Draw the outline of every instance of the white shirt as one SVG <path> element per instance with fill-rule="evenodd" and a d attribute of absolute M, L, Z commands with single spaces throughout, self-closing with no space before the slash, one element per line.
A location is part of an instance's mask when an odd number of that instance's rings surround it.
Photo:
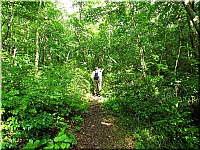
<path fill-rule="evenodd" d="M 94 78 L 95 73 L 98 72 L 99 79 L 102 80 L 102 73 L 104 69 L 100 69 L 93 71 L 93 72 L 91 76 L 91 78 Z"/>

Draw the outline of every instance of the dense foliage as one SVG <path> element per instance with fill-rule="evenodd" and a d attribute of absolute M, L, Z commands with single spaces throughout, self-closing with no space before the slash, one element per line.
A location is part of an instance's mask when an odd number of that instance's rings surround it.
<path fill-rule="evenodd" d="M 147 3 L 134 1 L 110 2 L 101 0 L 80 2 L 74 1 L 73 6 L 79 10 L 70 14 L 64 10 L 60 10 L 55 3 L 40 0 L 36 2 L 6 1 L 2 2 L 2 75 L 2 104 L 1 108 L 2 130 L 2 147 L 14 149 L 22 148 L 27 149 L 33 148 L 44 149 L 64 149 L 72 147 L 77 144 L 74 132 L 81 129 L 81 123 L 83 123 L 82 114 L 86 112 L 89 104 L 86 95 L 92 91 L 90 73 L 96 65 L 104 68 L 103 87 L 103 96 L 109 99 L 102 105 L 119 118 L 121 124 L 129 129 L 136 138 L 135 147 L 139 149 L 171 148 L 176 149 L 180 148 L 197 149 L 199 145 L 199 89 L 199 40 L 200 35 L 199 26 L 200 2 L 163 2 Z"/>
<path fill-rule="evenodd" d="M 4 138 L 3 147 L 15 148 L 25 146 L 20 144 L 29 143 L 24 148 L 44 147 L 49 142 L 62 147 L 62 140 L 65 140 L 65 148 L 70 147 L 70 144 L 76 144 L 76 140 L 74 136 L 71 132 L 73 125 L 77 124 L 76 129 L 80 129 L 81 122 L 83 121 L 80 115 L 87 111 L 87 103 L 83 99 L 84 95 L 88 92 L 90 85 L 87 80 L 88 76 L 80 69 L 69 68 L 72 66 L 66 64 L 62 66 L 53 66 L 43 67 L 39 72 L 39 74 L 36 78 L 33 69 L 27 67 L 31 66 L 23 66 L 23 68 L 18 66 L 12 67 L 8 63 L 4 62 L 3 71 L 8 74 L 3 74 L 4 78 L 3 82 L 6 86 L 2 88 L 3 99 L 2 100 L 3 110 L 2 120 L 6 121 L 3 127 L 3 134 Z M 56 139 L 61 135 L 67 137 L 60 140 Z M 62 134 L 60 133 L 55 137 L 61 128 L 63 128 Z M 66 133 L 65 131 L 67 127 L 68 131 Z"/>

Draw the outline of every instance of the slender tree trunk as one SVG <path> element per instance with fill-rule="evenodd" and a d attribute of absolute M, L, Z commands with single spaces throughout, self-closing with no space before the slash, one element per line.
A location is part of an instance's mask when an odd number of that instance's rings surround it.
<path fill-rule="evenodd" d="M 140 50 L 141 61 L 141 65 L 143 74 L 143 77 L 146 77 L 146 75 L 145 68 L 146 70 L 145 56 L 144 49 L 142 48 L 142 44 L 140 38 L 140 36 L 137 32 L 136 34 L 138 46 Z M 136 26 L 135 17 L 134 19 L 134 14 L 133 13 L 131 14 L 132 18 L 133 25 L 136 30 L 137 27 Z"/>
<path fill-rule="evenodd" d="M 44 65 L 45 63 L 45 57 L 46 45 L 45 36 L 43 39 L 44 43 L 44 45 L 41 58 L 41 64 Z"/>
<path fill-rule="evenodd" d="M 80 35 L 77 34 L 75 30 L 75 34 L 77 38 L 77 40 L 79 44 L 80 50 L 82 57 L 82 59 L 84 63 L 86 62 L 85 59 L 84 51 L 83 51 L 80 38 Z M 80 32 L 79 31 L 79 33 L 80 33 Z"/>
<path fill-rule="evenodd" d="M 2 40 L 3 45 L 5 46 L 5 40 L 9 38 L 9 36 L 11 33 L 10 32 L 12 23 L 14 16 L 14 14 L 12 14 L 9 21 L 7 25 L 8 25 L 7 31 L 5 35 Z"/>
<path fill-rule="evenodd" d="M 17 64 L 15 59 L 16 55 L 16 52 L 17 48 L 15 46 L 12 50 L 13 65 L 16 66 Z"/>
<path fill-rule="evenodd" d="M 198 21 L 199 21 L 199 17 L 195 12 L 192 5 L 195 5 L 193 3 L 195 2 L 193 1 L 189 1 L 186 3 L 187 2 L 182 2 L 182 4 L 183 4 L 186 11 L 188 15 L 189 16 L 192 23 L 197 33 L 198 37 L 200 36 L 200 27 Z"/>
<path fill-rule="evenodd" d="M 200 47 L 199 42 L 195 42 L 195 35 L 193 31 L 192 30 L 190 22 L 189 16 L 187 16 L 187 20 L 188 22 L 187 21 L 188 25 L 189 30 L 188 28 L 189 32 L 191 47 L 192 49 L 196 49 L 200 50 Z M 198 57 L 196 53 L 198 52 L 195 51 L 190 53 L 194 54 L 195 58 L 197 58 Z"/>
<path fill-rule="evenodd" d="M 81 41 L 81 34 L 80 35 L 80 37 L 79 35 L 80 39 L 79 37 L 78 40 L 80 48 L 80 51 L 82 55 L 83 62 L 86 63 L 85 56 L 84 52 L 82 48 Z M 83 4 L 82 0 L 79 4 L 79 22 L 81 22 L 82 18 L 82 2 Z M 80 27 L 79 26 L 79 31 L 80 31 L 81 31 Z M 82 33 L 80 32 L 79 33 Z"/>
<path fill-rule="evenodd" d="M 48 34 L 49 36 L 48 30 L 46 30 L 45 41 L 46 57 L 48 58 L 46 58 L 47 62 L 48 65 L 52 60 L 51 52 L 50 49 L 49 45 L 49 41 Z"/>
<path fill-rule="evenodd" d="M 12 22 L 13 22 L 14 14 L 13 9 L 14 11 L 14 6 L 15 2 L 13 2 L 13 6 L 11 7 L 12 13 L 9 20 L 7 24 L 7 32 L 6 32 L 4 37 L 2 37 L 2 47 L 6 47 L 5 41 L 11 36 Z M 2 30 L 2 25 L 1 28 Z"/>
<path fill-rule="evenodd" d="M 110 51 L 111 49 L 111 44 L 110 39 L 111 35 L 110 37 L 112 30 L 109 25 L 108 36 L 108 46 Z"/>
<path fill-rule="evenodd" d="M 43 55 L 44 59 L 43 57 L 44 61 L 43 59 L 44 63 L 45 65 L 46 63 L 47 58 L 48 60 L 48 38 L 46 34 L 44 38 L 45 39 L 44 52 L 43 50 L 44 54 L 43 53 L 44 57 Z"/>
<path fill-rule="evenodd" d="M 38 68 L 39 56 L 39 42 L 38 37 L 39 39 L 39 33 L 38 28 L 37 26 L 36 37 L 36 50 L 35 63 L 35 71 L 37 75 Z"/>
<path fill-rule="evenodd" d="M 40 11 L 42 0 L 40 0 L 38 10 L 38 17 L 37 22 L 36 37 L 36 44 L 35 42 L 36 46 L 36 50 L 35 63 L 35 73 L 36 75 L 38 71 L 39 57 L 39 23 L 40 15 Z"/>
<path fill-rule="evenodd" d="M 78 33 L 75 31 L 74 31 L 77 38 L 77 40 L 79 44 L 80 52 L 81 53 L 83 62 L 86 63 L 85 55 L 83 49 L 82 50 L 81 37 L 81 27 L 79 26 L 80 27 L 75 28 L 77 27 L 74 28 L 78 31 Z M 81 22 L 82 18 L 82 3 L 84 2 L 80 1 L 79 4 L 79 22 Z"/>
<path fill-rule="evenodd" d="M 189 33 L 191 45 L 192 48 L 195 48 L 194 39 L 193 33 L 190 25 L 190 20 L 188 16 L 187 15 L 187 20 L 189 31 Z"/>
<path fill-rule="evenodd" d="M 69 60 L 70 50 L 67 55 L 66 60 L 67 62 Z"/>
<path fill-rule="evenodd" d="M 197 42 L 198 55 L 200 52 L 200 43 L 199 45 L 200 37 L 200 29 L 199 20 L 200 16 L 197 15 L 194 9 L 194 1 L 190 1 L 186 0 L 188 1 L 185 0 L 185 2 L 182 2 L 183 5 L 192 23 L 194 28 L 195 28 L 197 35 L 198 44 Z M 195 53 L 194 52 L 195 58 L 199 60 L 199 56 L 195 55 L 197 54 Z M 200 9 L 200 5 L 199 4 L 198 9 Z"/>
<path fill-rule="evenodd" d="M 113 32 L 111 26 L 109 26 L 108 31 L 108 51 L 109 49 L 108 53 L 108 57 L 115 63 L 117 63 L 117 61 L 112 58 L 109 54 L 109 51 L 111 51 L 111 33 L 113 36 Z M 104 53 L 105 53 L 105 52 L 104 51 Z"/>
<path fill-rule="evenodd" d="M 181 48 L 181 42 L 179 38 L 179 49 L 177 57 L 175 64 L 175 67 L 174 72 L 177 73 L 178 62 L 179 60 Z"/>
<path fill-rule="evenodd" d="M 46 65 L 50 63 L 48 62 L 51 61 L 51 55 L 48 54 L 50 54 L 49 49 L 48 41 L 49 43 L 48 34 L 48 27 L 44 25 L 43 27 L 44 33 L 44 38 L 43 36 L 44 42 L 44 46 L 42 59 L 40 60 L 42 60 L 42 64 Z M 45 18 L 48 18 L 48 10 L 45 10 Z M 50 60 L 49 58 L 50 55 Z"/>
<path fill-rule="evenodd" d="M 82 0 L 79 2 L 79 19 L 81 22 L 82 18 L 82 2 L 83 4 Z"/>
<path fill-rule="evenodd" d="M 47 52 L 48 42 L 48 38 L 46 34 L 47 32 L 46 28 L 48 27 L 44 26 L 43 31 L 44 29 L 44 38 L 43 36 L 44 45 L 41 58 L 41 64 L 43 64 L 44 65 L 46 61 Z"/>
<path fill-rule="evenodd" d="M 180 23 L 181 19 L 180 19 L 178 24 L 179 30 L 179 41 L 178 45 L 179 45 L 177 57 L 175 64 L 175 66 L 174 70 L 175 74 L 177 74 L 177 70 L 178 64 L 179 59 L 181 50 L 181 44 L 182 46 L 181 39 L 183 38 L 182 33 L 181 26 L 180 28 Z"/>

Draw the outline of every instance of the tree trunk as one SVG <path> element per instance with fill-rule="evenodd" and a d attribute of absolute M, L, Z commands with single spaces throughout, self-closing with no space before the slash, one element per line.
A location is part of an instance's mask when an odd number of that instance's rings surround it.
<path fill-rule="evenodd" d="M 76 31 L 74 31 L 77 38 L 77 40 L 79 44 L 80 52 L 82 56 L 83 63 L 86 63 L 84 51 L 83 51 L 81 43 L 81 33 L 80 35 L 81 31 L 80 27 L 81 29 L 80 25 L 77 29 L 75 26 L 75 30 L 76 28 L 77 30 L 79 34 L 79 36 Z M 82 2 L 83 4 L 82 0 L 80 3 L 79 1 L 79 22 L 81 22 L 82 16 Z"/>
<path fill-rule="evenodd" d="M 15 46 L 12 50 L 13 65 L 16 66 L 17 64 L 15 59 L 16 55 L 16 52 L 17 48 Z"/>
<path fill-rule="evenodd" d="M 81 22 L 82 18 L 82 3 L 84 2 L 80 1 L 79 4 L 79 19 Z"/>
<path fill-rule="evenodd" d="M 12 13 L 9 20 L 7 24 L 7 32 L 6 32 L 4 37 L 2 37 L 2 47 L 6 47 L 5 41 L 11 36 L 11 31 L 10 31 L 12 27 L 12 24 L 14 16 L 14 12 L 12 12 Z M 15 9 L 14 8 L 15 1 L 14 3 L 13 1 L 13 7 L 12 5 L 11 10 Z M 1 29 L 2 29 L 3 24 L 7 21 L 5 20 L 6 21 L 2 24 Z"/>
<path fill-rule="evenodd" d="M 81 45 L 80 35 L 77 34 L 75 30 L 75 34 L 77 38 L 77 40 L 79 44 L 79 47 L 80 47 L 80 52 L 82 56 L 82 59 L 84 63 L 87 61 L 85 61 L 85 55 L 84 55 L 84 52 L 82 48 L 82 45 Z M 78 30 L 79 31 L 79 30 Z M 80 33 L 80 32 L 79 33 Z"/>
<path fill-rule="evenodd" d="M 45 60 L 47 60 L 47 62 L 45 61 L 47 63 L 45 64 L 50 64 L 51 60 L 52 62 L 52 57 L 49 45 L 49 40 L 48 36 L 49 34 L 48 30 L 46 30 L 45 41 L 45 49 L 47 54 L 46 55 L 47 58 Z"/>
<path fill-rule="evenodd" d="M 199 43 L 195 41 L 195 35 L 193 30 L 192 32 L 191 23 L 190 25 L 190 20 L 189 16 L 187 16 L 187 20 L 188 26 L 189 30 L 188 28 L 189 32 L 191 47 L 193 49 L 198 49 L 199 51 L 200 47 Z M 190 52 L 194 54 L 195 58 L 198 58 L 197 53 L 199 52 L 193 51 L 195 52 Z"/>
<path fill-rule="evenodd" d="M 178 22 L 179 32 L 179 41 L 178 45 L 179 45 L 177 57 L 175 64 L 175 66 L 174 70 L 175 74 L 177 74 L 177 70 L 178 64 L 179 59 L 181 50 L 181 44 L 182 46 L 181 39 L 183 38 L 182 31 L 180 25 L 181 17 Z"/>
<path fill-rule="evenodd" d="M 145 68 L 146 70 L 145 56 L 144 49 L 142 48 L 142 44 L 140 39 L 140 35 L 137 33 L 136 32 L 137 42 L 138 46 L 140 50 L 141 61 L 141 65 L 142 69 L 143 77 L 146 77 L 146 75 Z M 133 25 L 136 30 L 136 24 L 135 20 L 134 15 L 135 14 L 131 13 Z"/>
<path fill-rule="evenodd" d="M 179 49 L 176 61 L 175 66 L 175 70 L 174 68 L 175 75 L 177 72 L 178 62 L 179 60 L 181 48 L 181 44 L 180 37 L 179 38 Z"/>
<path fill-rule="evenodd" d="M 199 20 L 199 17 L 195 12 L 192 7 L 192 3 L 195 3 L 193 2 L 187 2 L 189 3 L 182 2 L 182 4 L 183 4 L 185 9 L 187 13 L 190 18 L 190 20 L 191 20 L 194 27 L 197 33 L 198 37 L 200 37 L 200 31 L 199 22 L 198 24 Z"/>
<path fill-rule="evenodd" d="M 195 48 L 194 39 L 192 30 L 190 24 L 190 20 L 188 16 L 187 15 L 187 20 L 189 31 L 189 33 L 191 45 L 192 48 Z"/>
<path fill-rule="evenodd" d="M 39 56 L 39 26 L 40 12 L 41 5 L 42 1 L 40 0 L 38 10 L 38 17 L 37 22 L 36 37 L 36 49 L 35 64 L 35 74 L 37 74 L 38 70 Z"/>
<path fill-rule="evenodd" d="M 43 64 L 44 65 L 46 61 L 47 52 L 48 42 L 48 38 L 46 34 L 47 32 L 46 28 L 48 27 L 44 26 L 43 31 L 44 29 L 44 38 L 43 36 L 44 45 L 41 58 L 41 64 Z"/>

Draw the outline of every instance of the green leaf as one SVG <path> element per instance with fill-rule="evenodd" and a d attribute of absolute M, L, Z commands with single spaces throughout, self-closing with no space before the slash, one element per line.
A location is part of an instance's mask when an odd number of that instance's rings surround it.
<path fill-rule="evenodd" d="M 27 105 L 22 104 L 20 107 L 20 109 L 25 110 L 27 107 Z"/>
<path fill-rule="evenodd" d="M 59 149 L 60 146 L 57 144 L 55 144 L 55 149 Z"/>
<path fill-rule="evenodd" d="M 60 145 L 62 149 L 66 149 L 70 147 L 70 144 L 68 143 L 63 143 Z"/>
<path fill-rule="evenodd" d="M 63 140 L 70 138 L 65 134 L 62 135 L 54 138 L 55 143 L 56 142 L 61 141 L 65 141 Z"/>
<path fill-rule="evenodd" d="M 52 144 L 48 146 L 49 149 L 53 149 L 54 148 L 54 144 Z"/>
<path fill-rule="evenodd" d="M 76 130 L 80 131 L 79 130 L 82 128 L 80 126 L 76 126 Z"/>
<path fill-rule="evenodd" d="M 32 113 L 37 113 L 36 109 L 32 108 L 34 109 L 30 109 L 29 112 Z"/>
<path fill-rule="evenodd" d="M 179 119 L 178 121 L 179 123 L 184 121 Z"/>
<path fill-rule="evenodd" d="M 64 142 L 68 143 L 72 143 L 72 139 L 71 138 L 67 138 L 63 140 L 65 141 Z"/>
<path fill-rule="evenodd" d="M 71 143 L 74 145 L 77 145 L 77 140 L 75 139 L 73 139 Z"/>
<path fill-rule="evenodd" d="M 54 140 L 56 142 L 60 141 L 60 137 L 55 137 Z"/>
<path fill-rule="evenodd" d="M 34 149 L 35 148 L 33 142 L 33 140 L 31 138 L 28 143 L 27 143 L 25 147 L 22 148 L 24 149 Z"/>
<path fill-rule="evenodd" d="M 16 115 L 17 115 L 19 111 L 19 109 L 16 109 L 11 112 Z"/>
<path fill-rule="evenodd" d="M 19 94 L 19 90 L 13 90 L 9 92 L 8 93 L 9 96 L 13 96 Z"/>
<path fill-rule="evenodd" d="M 6 149 L 6 147 L 10 144 L 7 142 L 2 142 L 2 149 Z"/>
<path fill-rule="evenodd" d="M 62 142 L 63 141 L 69 137 L 65 134 L 64 133 L 61 137 Z"/>
<path fill-rule="evenodd" d="M 36 147 L 40 146 L 40 140 L 36 140 L 34 143 L 34 147 Z"/>
<path fill-rule="evenodd" d="M 47 143 L 47 139 L 42 139 L 41 141 L 41 145 L 46 144 Z"/>
<path fill-rule="evenodd" d="M 172 99 L 171 98 L 171 102 L 174 104 L 177 104 L 180 100 L 180 98 L 176 98 L 176 97 Z"/>
<path fill-rule="evenodd" d="M 49 139 L 47 140 L 48 144 L 53 144 L 53 140 L 51 139 Z"/>

